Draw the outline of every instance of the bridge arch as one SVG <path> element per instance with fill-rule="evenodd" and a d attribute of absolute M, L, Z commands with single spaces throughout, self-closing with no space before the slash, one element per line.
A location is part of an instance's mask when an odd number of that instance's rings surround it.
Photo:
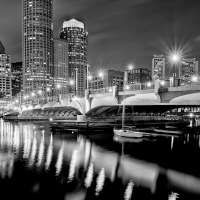
<path fill-rule="evenodd" d="M 113 96 L 98 96 L 100 97 L 96 96 L 98 97 L 94 97 L 91 102 L 91 109 L 99 106 L 106 105 L 114 105 L 118 104 L 117 98 Z"/>
<path fill-rule="evenodd" d="M 145 94 L 138 94 L 134 96 L 130 96 L 125 98 L 125 99 L 122 100 L 121 104 L 125 104 L 130 105 L 139 104 L 143 105 L 141 104 L 158 104 L 159 101 L 156 95 L 154 94 L 156 93 L 149 93 Z"/>
<path fill-rule="evenodd" d="M 196 105 L 194 104 L 199 105 L 200 103 L 200 93 L 195 93 L 191 94 L 188 94 L 174 98 L 168 103 L 178 104 L 182 104 L 189 105 L 187 104 L 191 105 L 189 104 Z"/>

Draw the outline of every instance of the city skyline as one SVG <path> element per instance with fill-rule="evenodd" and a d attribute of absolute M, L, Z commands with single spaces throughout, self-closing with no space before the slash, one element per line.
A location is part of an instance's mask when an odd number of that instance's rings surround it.
<path fill-rule="evenodd" d="M 200 2 L 193 0 L 187 0 L 183 1 L 179 0 L 174 1 L 154 0 L 132 1 L 127 0 L 125 3 L 119 0 L 111 1 L 92 2 L 89 0 L 70 2 L 62 0 L 53 1 L 54 11 L 53 9 L 54 37 L 58 37 L 60 28 L 61 28 L 64 20 L 68 20 L 72 18 L 82 21 L 86 25 L 86 30 L 90 33 L 88 51 L 88 61 L 92 69 L 101 67 L 106 68 L 124 70 L 126 65 L 131 62 L 137 67 L 143 67 L 151 69 L 151 61 L 154 54 L 167 54 L 167 48 L 173 49 L 177 44 L 177 48 L 182 48 L 185 57 L 190 58 L 194 57 L 200 61 L 200 30 L 198 26 L 200 19 L 198 9 Z M 22 26 L 21 18 L 22 12 L 22 2 L 12 2 L 12 7 L 9 6 L 9 0 L 1 2 L 0 15 L 0 23 L 1 27 L 0 38 L 6 50 L 7 54 L 11 55 L 12 62 L 22 61 L 22 40 L 21 36 Z M 15 11 L 15 18 L 10 14 Z M 166 68 L 167 77 L 170 69 Z"/>

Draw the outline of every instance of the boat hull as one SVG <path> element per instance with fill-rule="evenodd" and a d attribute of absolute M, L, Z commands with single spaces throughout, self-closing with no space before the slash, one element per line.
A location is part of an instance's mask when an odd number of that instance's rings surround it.
<path fill-rule="evenodd" d="M 118 129 L 120 130 L 114 129 L 114 134 L 118 136 L 125 137 L 136 138 L 140 138 L 144 136 L 144 133 L 142 132 L 130 130 L 126 130 Z"/>

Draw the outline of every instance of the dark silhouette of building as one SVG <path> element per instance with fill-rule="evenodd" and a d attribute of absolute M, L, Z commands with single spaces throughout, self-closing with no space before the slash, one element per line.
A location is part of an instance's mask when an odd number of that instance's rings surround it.
<path fill-rule="evenodd" d="M 0 42 L 0 54 L 5 54 L 5 49 L 1 41 Z"/>
<path fill-rule="evenodd" d="M 69 81 L 74 84 L 70 86 L 70 93 L 76 93 L 76 95 L 80 96 L 84 96 L 87 83 L 86 78 L 87 80 L 87 53 L 88 37 L 88 33 L 85 29 L 83 23 L 74 19 L 70 19 L 72 20 L 66 21 L 63 23 L 63 27 L 60 31 L 60 38 L 68 41 L 68 57 L 69 77 Z"/>
<path fill-rule="evenodd" d="M 12 63 L 11 66 L 11 73 L 12 89 L 12 96 L 16 96 L 23 88 L 23 66 L 22 62 L 15 62 L 17 63 Z"/>

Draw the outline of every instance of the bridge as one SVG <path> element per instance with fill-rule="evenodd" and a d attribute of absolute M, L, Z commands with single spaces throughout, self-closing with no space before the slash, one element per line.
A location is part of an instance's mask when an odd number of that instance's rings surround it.
<path fill-rule="evenodd" d="M 145 84 L 138 84 L 126 85 L 123 91 L 120 91 L 118 87 L 116 86 L 99 89 L 93 90 L 85 90 L 85 97 L 72 96 L 68 95 L 60 95 L 52 100 L 50 101 L 35 101 L 37 102 L 30 101 L 26 103 L 20 105 L 16 105 L 15 109 L 11 109 L 4 113 L 7 114 L 17 112 L 20 114 L 24 111 L 29 110 L 64 107 L 71 107 L 75 108 L 80 111 L 83 115 L 93 108 L 100 106 L 107 105 L 117 105 L 121 104 L 134 105 L 156 105 L 165 103 L 180 105 L 178 104 L 187 105 L 200 105 L 200 84 L 193 84 L 185 86 L 170 87 L 166 85 L 161 85 L 159 80 L 157 80 L 149 86 Z"/>

